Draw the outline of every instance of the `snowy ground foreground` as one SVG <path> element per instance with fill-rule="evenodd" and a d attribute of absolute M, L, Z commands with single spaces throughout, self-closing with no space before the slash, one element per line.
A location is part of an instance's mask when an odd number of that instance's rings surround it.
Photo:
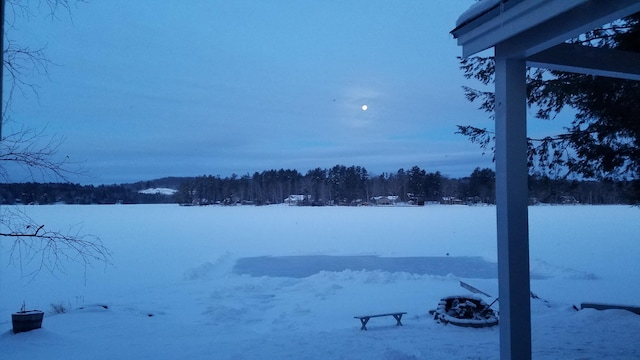
<path fill-rule="evenodd" d="M 451 266 L 445 275 L 358 269 L 326 271 L 305 277 L 239 275 L 235 264 L 251 257 L 305 255 L 407 257 L 453 258 L 478 257 L 495 263 L 495 208 L 458 206 L 326 208 L 268 207 L 180 207 L 175 205 L 97 206 L 55 206 L 26 207 L 27 212 L 50 228 L 81 225 L 85 232 L 99 234 L 113 253 L 114 267 L 85 269 L 68 262 L 64 273 L 41 273 L 32 281 L 21 276 L 19 267 L 8 265 L 9 242 L 0 244 L 0 359 L 433 359 L 494 359 L 498 358 L 499 328 L 469 329 L 435 323 L 428 314 L 443 296 L 469 293 L 459 286 L 459 273 L 467 274 L 462 280 L 496 296 L 498 279 L 468 277 L 464 263 L 442 261 L 439 268 Z M 624 206 L 542 206 L 530 208 L 532 290 L 544 300 L 532 300 L 534 359 L 640 359 L 640 316 L 623 310 L 600 311 L 571 309 L 582 302 L 604 302 L 640 306 L 640 220 L 640 209 Z M 9 317 L 25 300 L 27 307 L 48 311 L 41 330 L 13 335 Z M 391 317 L 371 319 L 366 332 L 359 330 L 359 322 L 352 316 L 391 311 L 408 311 L 400 328 Z M 297 262 L 301 272 L 312 268 L 313 256 Z M 65 314 L 51 314 L 51 303 L 71 309 Z M 25 264 L 22 272 L 27 273 L 36 264 Z"/>

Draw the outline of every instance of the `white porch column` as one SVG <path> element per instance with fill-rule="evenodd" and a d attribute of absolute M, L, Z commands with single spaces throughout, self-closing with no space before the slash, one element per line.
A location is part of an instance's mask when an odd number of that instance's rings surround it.
<path fill-rule="evenodd" d="M 524 59 L 511 59 L 504 55 L 507 51 L 500 44 L 495 46 L 495 92 L 496 182 L 497 227 L 499 286 L 500 332 L 500 359 L 526 360 L 531 359 L 531 330 L 528 219 L 528 180 L 526 122 L 526 65 Z"/>

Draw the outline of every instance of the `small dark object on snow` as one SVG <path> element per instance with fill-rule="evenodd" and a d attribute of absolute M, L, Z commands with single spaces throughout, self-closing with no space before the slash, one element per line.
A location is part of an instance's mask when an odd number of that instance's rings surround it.
<path fill-rule="evenodd" d="M 436 310 L 434 312 L 434 320 L 444 324 L 451 324 L 459 326 L 476 328 L 493 326 L 498 324 L 498 319 L 497 315 L 489 305 L 481 299 L 467 296 L 449 296 L 441 299 Z"/>
<path fill-rule="evenodd" d="M 41 328 L 42 323 L 44 315 L 43 311 L 36 310 L 32 310 L 28 311 L 23 310 L 12 314 L 12 320 L 13 332 L 16 333 L 25 332 Z"/>

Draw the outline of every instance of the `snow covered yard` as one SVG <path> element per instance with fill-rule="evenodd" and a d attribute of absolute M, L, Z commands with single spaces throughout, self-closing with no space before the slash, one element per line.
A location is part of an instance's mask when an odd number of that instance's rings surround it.
<path fill-rule="evenodd" d="M 459 286 L 460 279 L 494 296 L 498 294 L 495 276 L 469 276 L 469 259 L 481 258 L 495 267 L 495 208 L 458 206 L 326 208 L 276 207 L 180 207 L 175 205 L 99 206 L 56 206 L 25 207 L 26 212 L 49 227 L 81 226 L 84 232 L 98 234 L 113 252 L 113 266 L 84 269 L 68 262 L 64 273 L 41 273 L 34 279 L 22 276 L 20 268 L 9 264 L 10 243 L 1 244 L 0 281 L 0 358 L 5 359 L 302 359 L 494 359 L 498 357 L 499 328 L 469 329 L 435 323 L 428 313 L 444 295 L 471 294 Z M 640 209 L 626 206 L 539 206 L 530 208 L 532 291 L 542 299 L 532 299 L 533 345 L 535 359 L 640 359 L 640 316 L 626 311 L 573 310 L 581 301 L 640 305 L 640 246 L 638 242 Z M 262 276 L 241 271 L 237 264 L 261 257 L 304 256 L 303 262 L 293 262 L 300 276 Z M 367 258 L 367 264 L 377 264 L 375 258 L 414 258 L 415 264 L 439 259 L 437 271 L 394 271 L 393 265 L 383 269 L 343 268 L 347 262 Z M 24 300 L 28 307 L 47 311 L 42 329 L 15 335 L 11 332 L 10 314 L 19 309 Z M 406 310 L 402 328 L 391 317 L 373 318 L 364 332 L 353 316 Z M 312 272 L 314 259 L 335 260 L 330 271 Z M 51 303 L 69 311 L 53 315 Z M 28 273 L 35 264 L 24 264 L 22 274 Z"/>

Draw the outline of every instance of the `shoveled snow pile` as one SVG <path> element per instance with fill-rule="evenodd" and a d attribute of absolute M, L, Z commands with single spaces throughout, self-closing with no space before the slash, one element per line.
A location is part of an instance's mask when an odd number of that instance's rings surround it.
<path fill-rule="evenodd" d="M 429 313 L 445 297 L 468 292 L 459 286 L 461 280 L 492 296 L 481 298 L 489 304 L 499 293 L 495 273 L 496 253 L 495 206 L 476 207 L 432 205 L 420 207 L 293 207 L 288 206 L 182 207 L 175 205 L 84 206 L 56 205 L 52 206 L 26 206 L 21 209 L 49 228 L 76 229 L 98 235 L 113 252 L 113 266 L 84 268 L 75 262 L 64 262 L 65 268 L 54 275 L 41 271 L 36 278 L 28 276 L 39 264 L 22 262 L 10 261 L 11 244 L 5 240 L 0 252 L 0 359 L 491 359 L 499 358 L 499 327 L 472 328 L 438 324 Z M 624 310 L 575 310 L 583 302 L 639 305 L 640 277 L 639 208 L 620 206 L 547 206 L 530 208 L 530 242 L 533 276 L 530 288 L 537 296 L 531 299 L 533 359 L 640 359 L 640 316 Z M 27 308 L 47 311 L 41 329 L 19 334 L 11 332 L 11 313 L 19 310 L 24 301 Z M 356 315 L 380 314 L 406 311 L 401 327 L 390 317 L 371 318 L 364 332 Z M 278 265 L 276 273 L 267 264 Z M 499 301 L 491 306 L 499 312 Z"/>

